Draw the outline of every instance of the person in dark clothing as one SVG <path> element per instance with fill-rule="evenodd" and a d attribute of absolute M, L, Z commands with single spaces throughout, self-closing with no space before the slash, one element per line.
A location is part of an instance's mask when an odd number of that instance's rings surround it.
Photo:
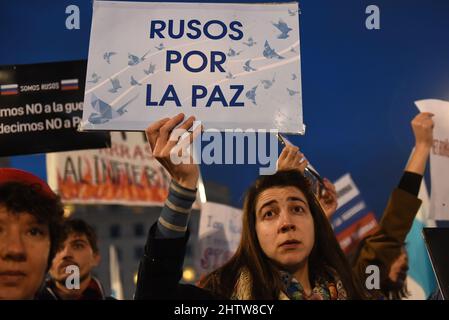
<path fill-rule="evenodd" d="M 147 137 L 155 157 L 167 170 L 171 175 L 172 179 L 169 189 L 169 193 L 157 223 L 150 228 L 143 256 L 139 264 L 138 279 L 134 299 L 198 299 L 202 300 L 219 299 L 218 295 L 192 285 L 180 284 L 186 247 L 189 235 L 187 228 L 188 221 L 192 205 L 196 197 L 196 187 L 199 175 L 199 169 L 197 165 L 192 163 L 181 163 L 175 166 L 171 161 L 169 155 L 171 149 L 175 146 L 176 142 L 167 141 L 168 135 L 183 117 L 179 116 L 169 121 L 166 119 L 160 120 L 147 130 Z M 192 126 L 194 118 L 189 118 L 180 128 L 186 130 Z M 159 130 L 164 131 L 165 141 L 159 138 Z"/>
<path fill-rule="evenodd" d="M 179 292 L 186 294 L 184 287 L 178 285 L 184 250 L 170 252 L 177 257 L 176 270 L 163 263 L 156 253 L 167 252 L 173 248 L 167 247 L 167 243 L 182 245 L 185 240 L 190 209 L 195 197 L 196 186 L 198 179 L 198 167 L 192 162 L 175 164 L 170 154 L 179 141 L 168 139 L 172 131 L 183 119 L 183 114 L 173 118 L 160 120 L 147 129 L 147 136 L 155 157 L 164 165 L 173 178 L 170 193 L 157 224 L 151 229 L 144 256 L 140 264 L 138 282 L 135 298 L 192 298 L 194 293 L 198 296 L 219 297 L 237 299 L 357 299 L 363 298 L 363 289 L 357 286 L 352 277 L 350 268 L 337 242 L 327 219 L 311 192 L 309 183 L 298 170 L 280 171 L 273 175 L 260 177 L 249 190 L 245 199 L 242 238 L 239 248 L 234 256 L 226 265 L 209 276 L 202 284 L 207 290 L 194 292 L 192 287 L 187 288 L 193 292 L 187 296 L 176 296 Z M 194 118 L 190 118 L 179 126 L 186 131 L 192 126 Z M 156 249 L 158 237 L 167 241 L 160 241 L 160 248 Z M 165 268 L 173 269 L 173 273 L 166 273 Z M 174 288 L 171 296 L 168 288 Z"/>
<path fill-rule="evenodd" d="M 97 236 L 93 228 L 83 220 L 79 219 L 71 219 L 65 221 L 63 227 L 63 237 L 57 252 L 52 262 L 52 266 L 49 273 L 51 278 L 47 281 L 45 287 L 39 295 L 39 299 L 44 300 L 102 300 L 106 299 L 101 283 L 92 274 L 93 269 L 100 263 L 100 255 L 97 242 Z M 72 273 L 79 276 L 79 279 L 69 279 Z M 68 267 L 72 268 L 76 268 L 77 272 L 73 273 L 74 269 L 67 270 Z"/>
<path fill-rule="evenodd" d="M 183 237 L 173 238 L 160 238 L 156 237 L 158 225 L 154 224 L 149 231 L 146 243 L 144 256 L 140 260 L 136 290 L 134 295 L 134 299 L 139 300 L 208 300 L 225 299 L 217 294 L 190 284 L 180 284 L 182 274 L 186 245 L 189 235 L 187 231 Z"/>

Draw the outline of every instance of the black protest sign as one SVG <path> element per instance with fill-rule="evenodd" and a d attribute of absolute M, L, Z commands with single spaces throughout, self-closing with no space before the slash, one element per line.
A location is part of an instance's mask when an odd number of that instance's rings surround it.
<path fill-rule="evenodd" d="M 0 156 L 40 153 L 110 147 L 110 133 L 91 133 L 81 132 L 77 130 L 82 117 L 87 60 L 75 61 L 9 66 L 0 66 Z"/>

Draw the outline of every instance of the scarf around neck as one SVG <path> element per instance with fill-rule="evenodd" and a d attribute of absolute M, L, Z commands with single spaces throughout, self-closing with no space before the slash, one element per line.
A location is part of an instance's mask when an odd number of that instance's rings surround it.
<path fill-rule="evenodd" d="M 285 271 L 281 271 L 281 278 L 284 285 L 284 290 L 279 293 L 278 300 L 346 300 L 348 299 L 346 291 L 341 280 L 335 271 L 331 272 L 333 276 L 328 279 L 323 277 L 318 277 L 314 282 L 314 286 L 310 295 L 306 295 L 302 286 L 292 275 Z M 251 300 L 255 298 L 252 295 L 252 280 L 249 272 L 245 267 L 241 272 L 233 292 L 231 299 L 240 300 Z"/>

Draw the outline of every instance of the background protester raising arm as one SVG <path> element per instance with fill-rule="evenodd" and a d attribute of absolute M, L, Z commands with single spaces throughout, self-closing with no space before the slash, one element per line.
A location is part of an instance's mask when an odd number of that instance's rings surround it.
<path fill-rule="evenodd" d="M 397 287 L 388 286 L 391 268 L 393 264 L 402 254 L 405 239 L 412 226 L 415 217 L 421 205 L 421 200 L 417 198 L 419 190 L 433 142 L 433 130 L 434 124 L 432 119 L 433 114 L 424 112 L 419 114 L 412 120 L 411 124 L 415 138 L 415 144 L 414 149 L 397 188 L 393 191 L 376 232 L 366 237 L 360 247 L 359 254 L 354 257 L 353 269 L 355 275 L 359 277 L 359 281 L 364 283 L 367 276 L 366 271 L 367 265 L 377 265 L 380 269 L 381 287 L 379 291 L 375 290 L 371 291 L 374 297 L 381 298 L 402 298 L 398 293 L 406 286 Z"/>
<path fill-rule="evenodd" d="M 392 266 L 395 262 L 402 263 L 399 273 L 408 268 L 407 259 L 403 259 L 404 253 L 404 241 L 411 227 L 416 214 L 422 202 L 417 197 L 433 142 L 433 114 L 424 112 L 419 114 L 412 120 L 411 124 L 415 138 L 415 144 L 412 154 L 397 188 L 393 192 L 385 210 L 377 231 L 362 240 L 356 253 L 352 259 L 353 263 L 353 270 L 360 283 L 365 284 L 366 272 L 367 265 L 376 265 L 380 267 L 381 277 L 381 290 L 371 292 L 375 298 L 401 298 L 406 294 L 405 279 L 406 273 L 401 276 L 395 275 Z M 297 169 L 303 173 L 308 161 L 301 161 L 304 157 L 297 146 L 287 145 L 282 152 L 278 162 L 278 170 Z M 328 179 L 324 179 L 325 192 L 318 197 L 321 205 L 329 220 L 337 207 L 337 194 L 333 185 Z"/>

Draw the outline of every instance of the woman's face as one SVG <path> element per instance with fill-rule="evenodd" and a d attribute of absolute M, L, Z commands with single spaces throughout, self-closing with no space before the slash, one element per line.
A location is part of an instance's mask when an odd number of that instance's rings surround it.
<path fill-rule="evenodd" d="M 290 186 L 288 187 L 276 187 L 270 188 L 260 193 L 256 200 L 256 231 L 259 242 L 262 249 L 267 256 L 278 265 L 293 273 L 306 263 L 314 245 L 314 223 L 307 199 L 302 191 L 295 187 Z"/>
<path fill-rule="evenodd" d="M 35 216 L 27 212 L 13 213 L 8 210 L 5 206 L 0 205 L 0 300 L 4 299 L 9 300 L 18 300 L 33 299 L 44 279 L 48 261 L 48 257 L 50 250 L 50 237 L 48 225 L 40 223 Z"/>

